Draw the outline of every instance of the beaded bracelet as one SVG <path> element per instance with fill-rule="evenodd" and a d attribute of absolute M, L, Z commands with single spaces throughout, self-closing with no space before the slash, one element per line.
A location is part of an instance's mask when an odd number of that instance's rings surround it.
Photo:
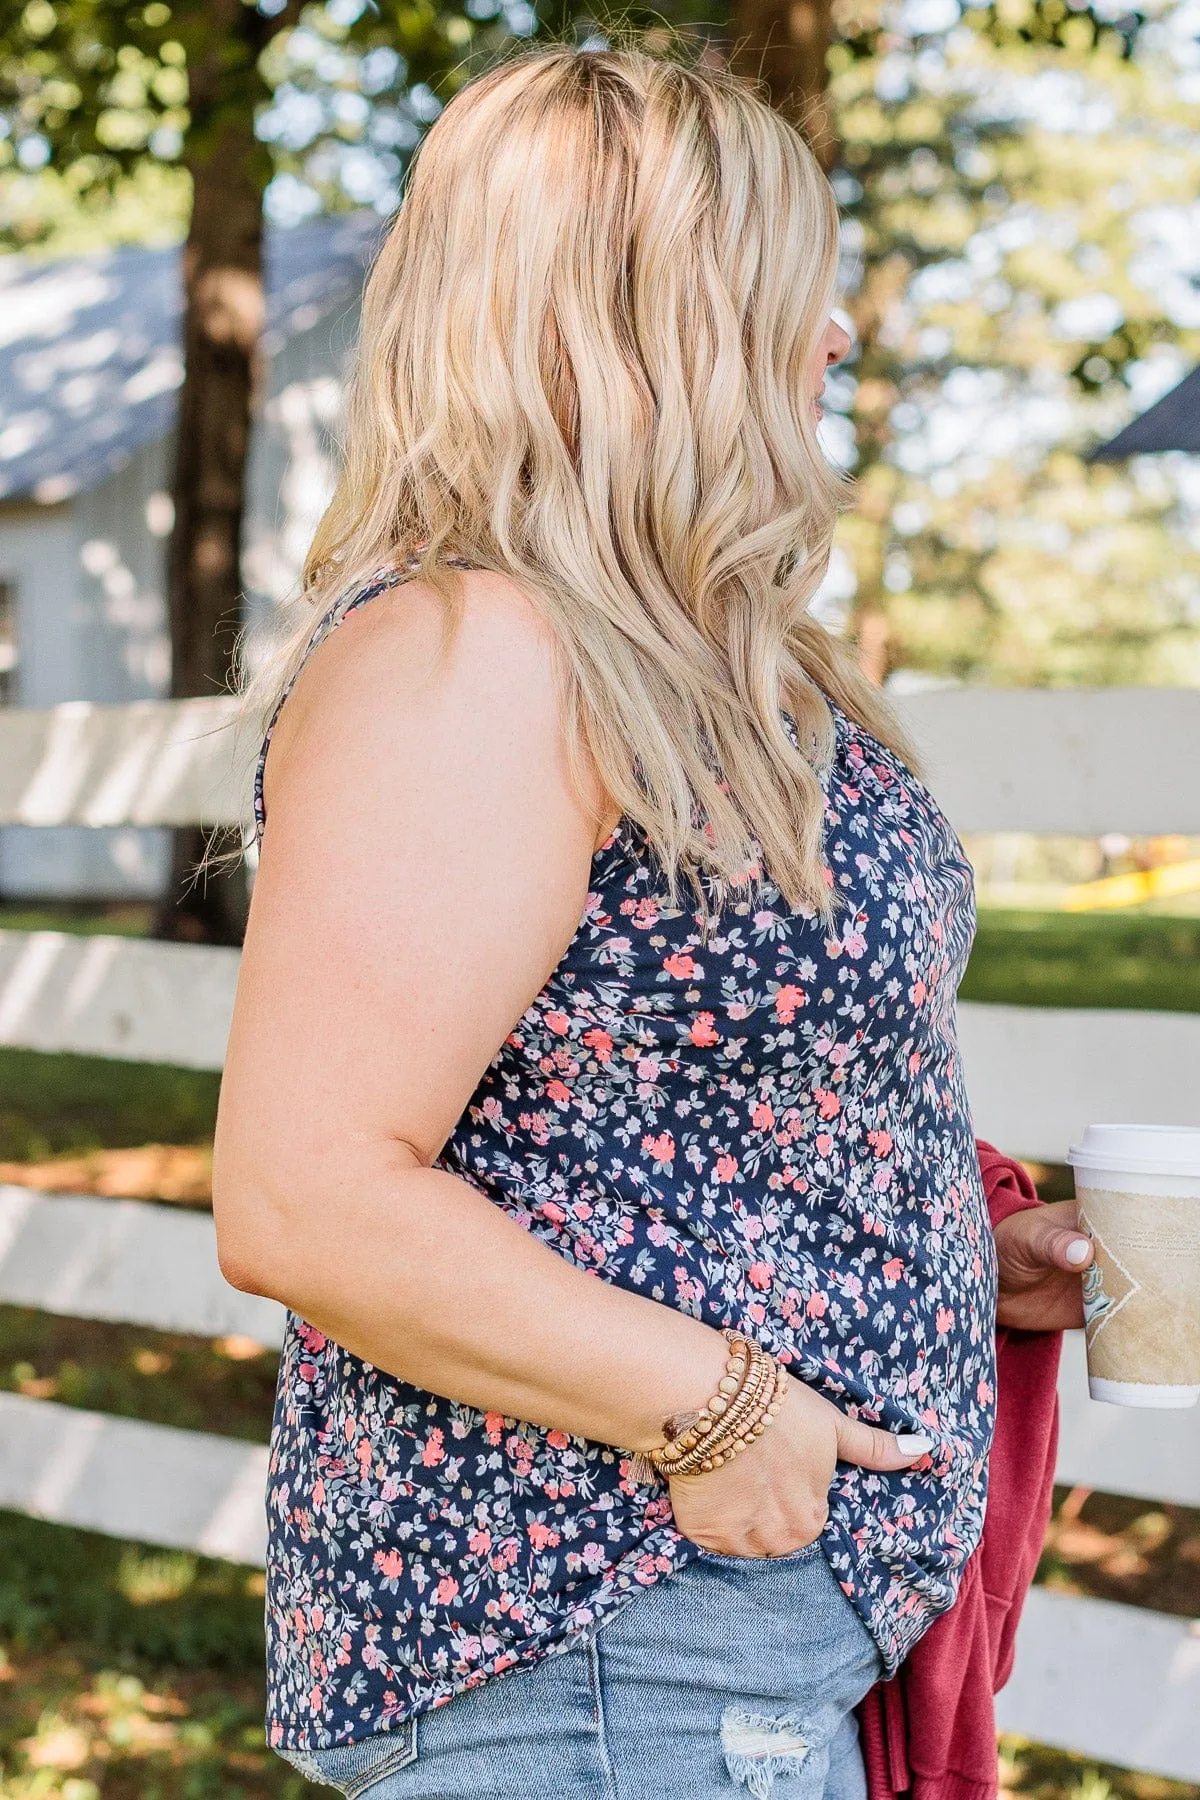
<path fill-rule="evenodd" d="M 778 1366 L 757 1346 L 752 1346 L 748 1370 L 741 1387 L 724 1414 L 693 1444 L 681 1443 L 682 1455 L 665 1459 L 672 1476 L 708 1471 L 722 1466 L 757 1436 L 772 1416 L 769 1409 L 776 1401 Z"/>
<path fill-rule="evenodd" d="M 676 1415 L 664 1425 L 665 1444 L 634 1460 L 667 1479 L 722 1467 L 762 1434 L 781 1410 L 787 1379 L 786 1371 L 761 1347 L 738 1332 L 727 1330 L 724 1334 L 732 1352 L 714 1396 L 695 1414 Z"/>
<path fill-rule="evenodd" d="M 754 1358 L 755 1368 L 747 1383 L 743 1402 L 735 1415 L 732 1409 L 700 1443 L 683 1457 L 668 1464 L 671 1476 L 705 1472 L 721 1467 L 759 1437 L 779 1411 L 786 1375 L 764 1352 Z"/>

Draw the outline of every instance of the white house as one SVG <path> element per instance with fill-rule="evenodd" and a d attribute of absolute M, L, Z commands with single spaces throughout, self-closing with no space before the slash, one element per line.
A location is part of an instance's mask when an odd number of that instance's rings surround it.
<path fill-rule="evenodd" d="M 42 707 L 69 700 L 116 702 L 162 695 L 170 675 L 164 592 L 164 550 L 173 515 L 169 491 L 176 392 L 182 376 L 180 251 L 126 248 L 72 260 L 40 261 L 15 255 L 0 258 L 0 705 Z M 264 392 L 252 444 L 243 545 L 243 581 L 251 619 L 289 593 L 329 488 L 343 364 L 354 334 L 363 274 L 383 229 L 374 212 L 335 217 L 267 236 L 266 253 L 268 321 L 264 342 Z M 9 828 L 0 831 L 0 896 L 11 897 L 111 898 L 155 895 L 165 874 L 164 834 L 152 831 Z"/>

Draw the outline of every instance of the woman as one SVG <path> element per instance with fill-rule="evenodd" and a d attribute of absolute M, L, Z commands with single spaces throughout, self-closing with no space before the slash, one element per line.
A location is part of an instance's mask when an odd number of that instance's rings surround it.
<path fill-rule="evenodd" d="M 222 1264 L 231 1281 L 291 1308 L 275 1424 L 269 1498 L 270 1742 L 303 1771 L 352 1795 L 534 1797 L 861 1794 L 852 1708 L 948 1605 L 980 1531 L 993 1404 L 996 1265 L 955 1041 L 954 996 L 974 929 L 971 875 L 953 831 L 908 769 L 895 721 L 805 610 L 825 569 L 839 488 L 816 443 L 823 373 L 848 343 L 830 317 L 837 224 L 829 188 L 799 138 L 742 86 L 635 54 L 552 51 L 504 66 L 460 93 L 430 132 L 367 290 L 342 477 L 305 572 L 321 621 L 267 678 L 275 704 L 258 792 L 261 855 L 222 1097 L 214 1185 Z M 1061 1227 L 1051 1255 L 1018 1220 L 1009 1259 L 1013 1307 L 1073 1306 Z"/>

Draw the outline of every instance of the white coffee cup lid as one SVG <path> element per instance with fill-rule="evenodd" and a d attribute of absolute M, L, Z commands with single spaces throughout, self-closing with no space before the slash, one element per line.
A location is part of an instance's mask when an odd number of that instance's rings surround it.
<path fill-rule="evenodd" d="M 1166 1175 L 1200 1176 L 1200 1127 L 1127 1124 L 1092 1124 L 1087 1127 L 1079 1144 L 1071 1146 L 1067 1159 L 1072 1166 L 1085 1165 L 1103 1171 L 1133 1170 Z"/>

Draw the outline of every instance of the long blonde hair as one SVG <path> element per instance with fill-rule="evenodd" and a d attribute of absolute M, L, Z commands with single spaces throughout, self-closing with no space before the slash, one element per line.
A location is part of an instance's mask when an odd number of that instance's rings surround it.
<path fill-rule="evenodd" d="M 736 78 L 631 51 L 554 49 L 525 54 L 476 79 L 451 101 L 419 148 L 401 209 L 366 286 L 357 364 L 348 402 L 343 473 L 304 567 L 305 598 L 323 609 L 377 571 L 413 557 L 453 610 L 461 603 L 448 555 L 505 574 L 529 596 L 553 629 L 574 756 L 590 758 L 612 800 L 643 834 L 671 880 L 740 885 L 758 860 L 791 903 L 829 915 L 836 903 L 822 859 L 823 795 L 818 774 L 832 752 L 833 724 L 825 697 L 906 754 L 888 707 L 806 609 L 825 571 L 842 484 L 816 443 L 809 366 L 832 304 L 838 220 L 830 187 L 798 134 Z M 258 684 L 269 703 L 295 669 L 312 623 L 307 619 Z"/>

